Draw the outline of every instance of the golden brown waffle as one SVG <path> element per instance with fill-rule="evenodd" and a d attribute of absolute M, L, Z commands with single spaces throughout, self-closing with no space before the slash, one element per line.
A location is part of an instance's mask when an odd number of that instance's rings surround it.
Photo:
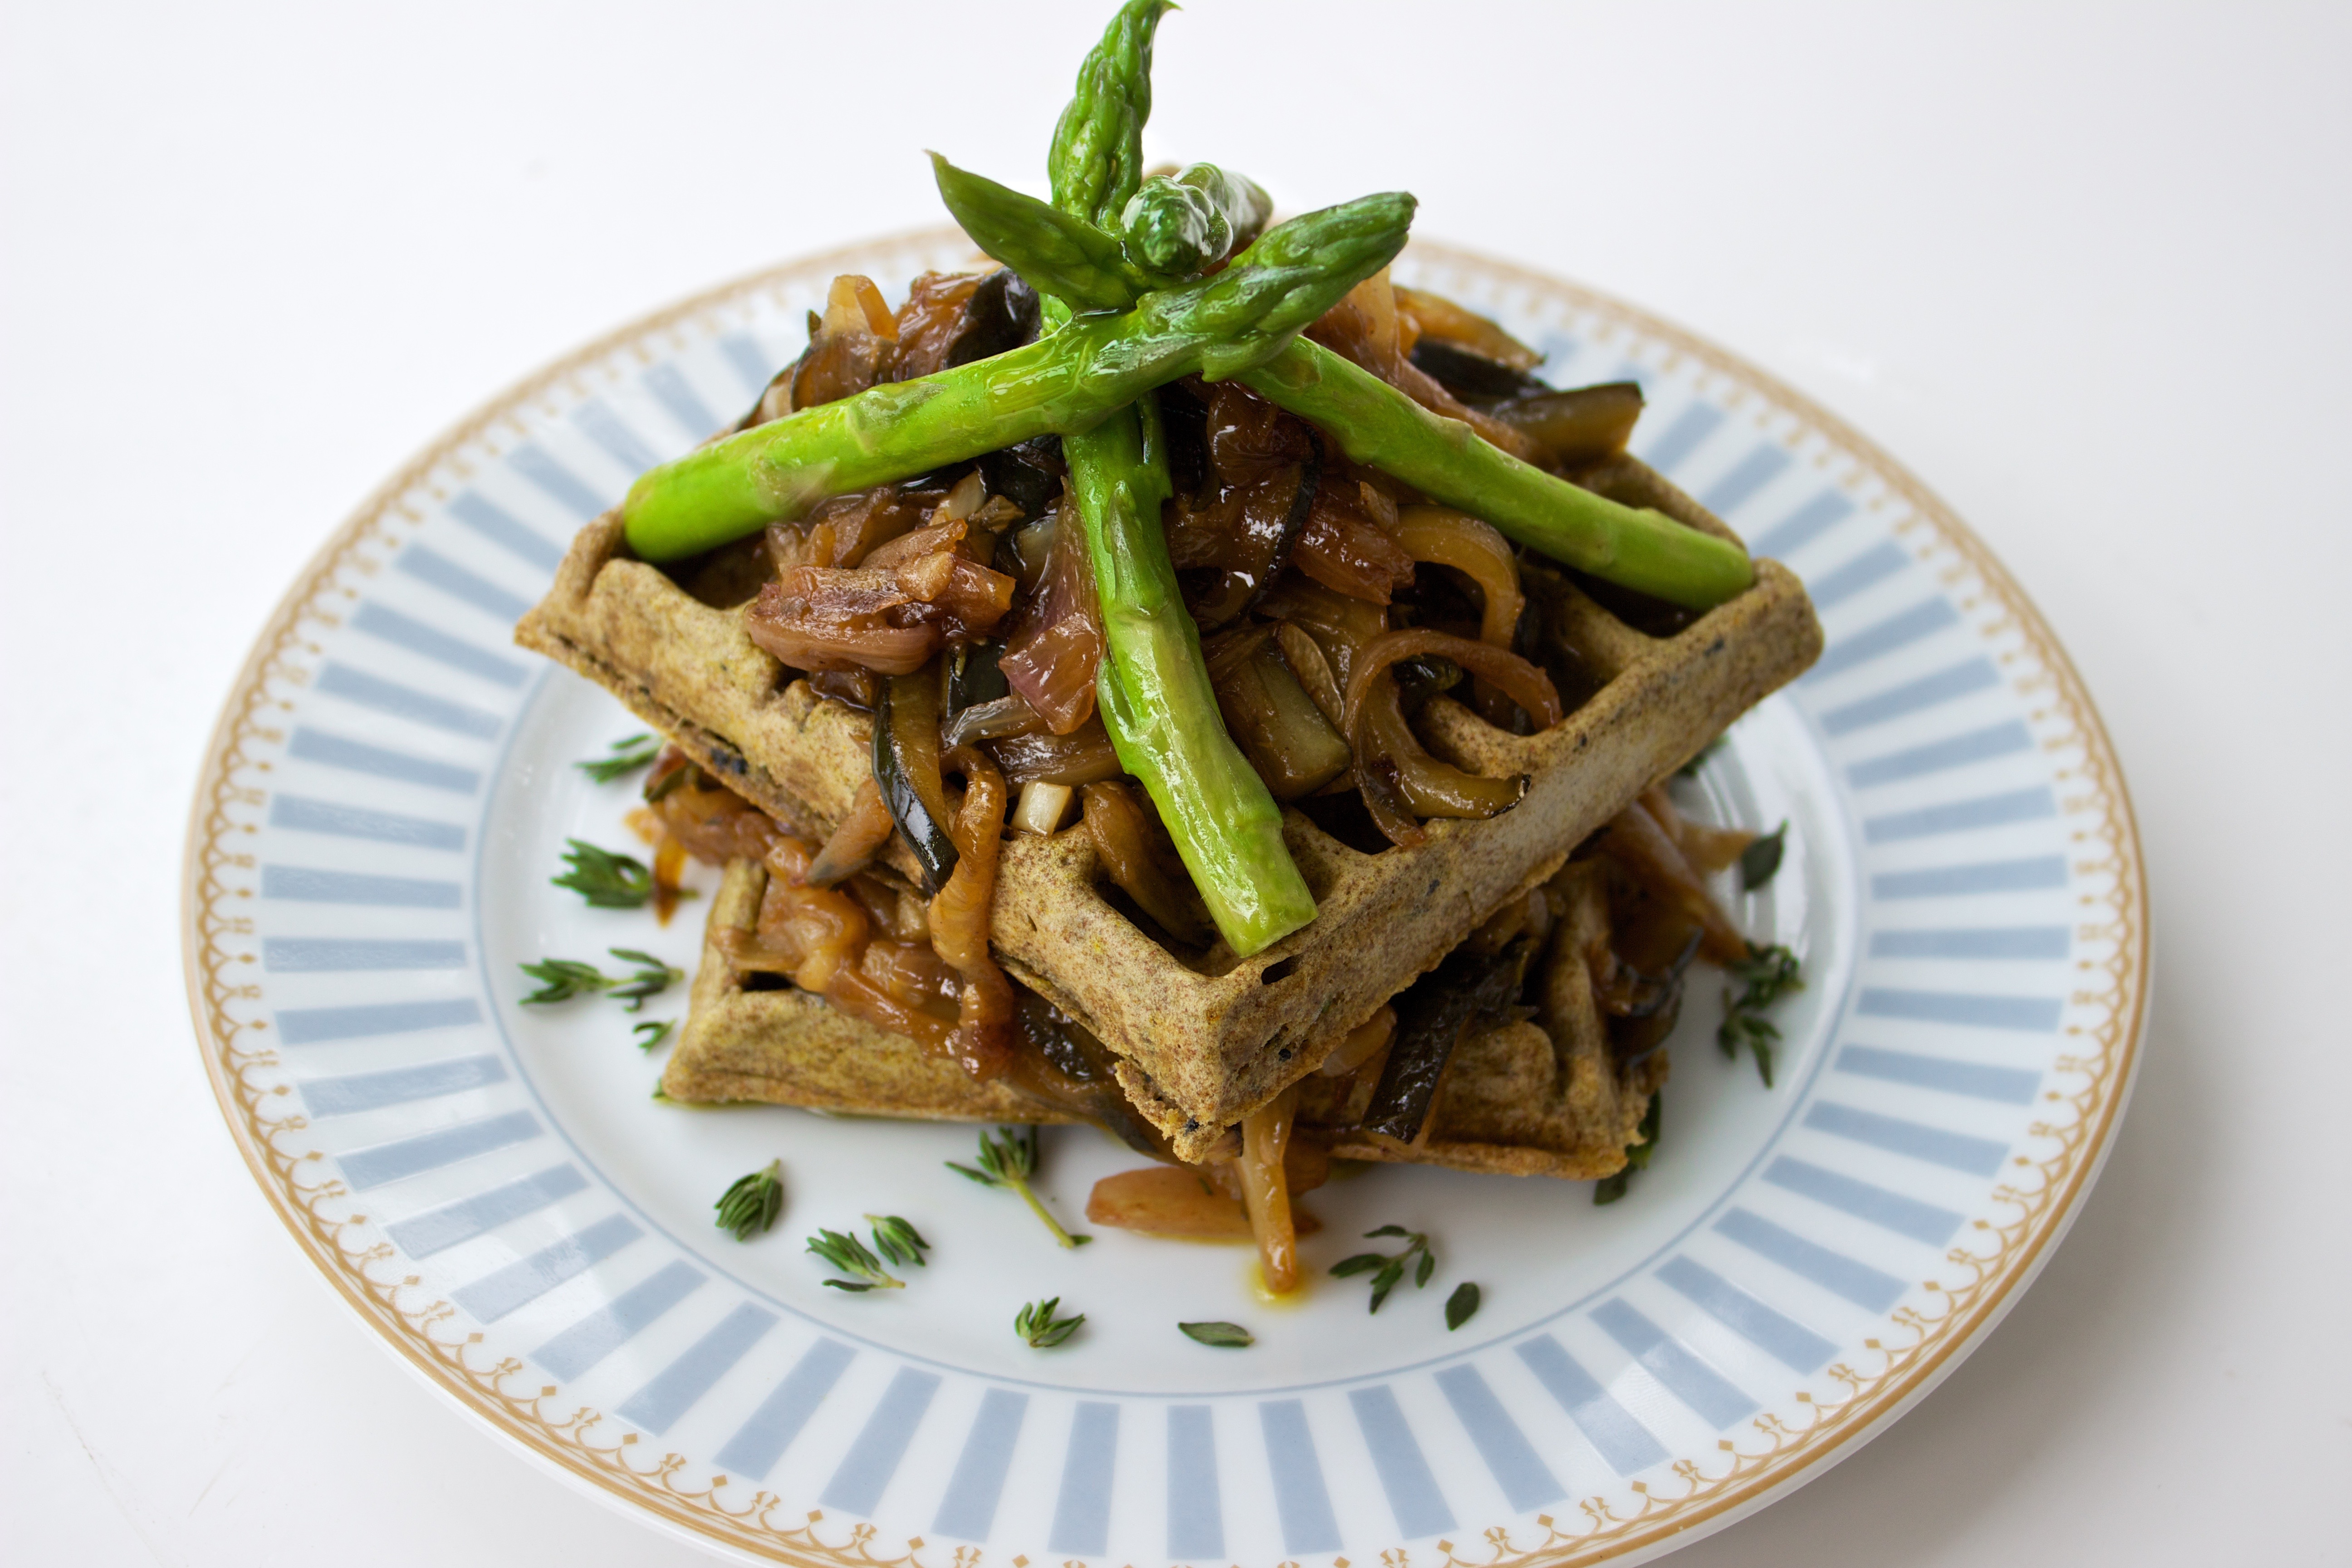
<path fill-rule="evenodd" d="M 1339 842 L 1295 808 L 1285 811 L 1285 840 L 1318 903 L 1315 921 L 1267 950 L 1238 962 L 1222 949 L 1189 961 L 1137 927 L 1102 896 L 1094 843 L 1083 829 L 1006 843 L 993 912 L 993 943 L 1007 970 L 1087 1026 L 1120 1058 L 1119 1079 L 1137 1106 L 1188 1159 L 1203 1155 L 1232 1124 L 1313 1068 L 1338 1040 L 1459 943 L 1488 912 L 1554 873 L 1572 847 L 1819 656 L 1822 634 L 1801 584 L 1775 563 L 1759 562 L 1752 588 L 1666 637 L 1645 634 L 1558 574 L 1528 572 L 1528 590 L 1544 609 L 1549 659 L 1582 676 L 1583 699 L 1559 725 L 1536 736 L 1509 736 L 1444 697 L 1427 703 L 1417 724 L 1433 752 L 1477 773 L 1529 778 L 1521 804 L 1486 821 L 1429 821 L 1423 845 L 1367 853 Z M 868 720 L 815 694 L 749 639 L 737 610 L 694 596 L 657 568 L 624 557 L 619 519 L 607 515 L 577 537 L 549 595 L 519 626 L 516 638 L 600 682 L 713 773 L 796 831 L 821 839 L 839 819 L 870 769 Z M 1730 531 L 1643 464 L 1627 457 L 1580 478 L 1591 489 L 1727 538 Z M 729 596 L 698 581 L 707 599 Z"/>
<path fill-rule="evenodd" d="M 1627 1068 L 1614 1063 L 1581 954 L 1607 918 L 1596 879 L 1572 890 L 1543 975 L 1539 1018 L 1465 1037 L 1450 1059 L 1426 1141 L 1412 1146 L 1342 1131 L 1331 1139 L 1332 1153 L 1363 1160 L 1429 1163 L 1483 1173 L 1595 1180 L 1621 1170 L 1651 1094 L 1667 1075 L 1664 1052 Z M 794 988 L 747 990 L 718 943 L 718 931 L 753 925 L 767 873 L 757 862 L 730 863 L 712 908 L 687 1018 L 662 1081 L 665 1094 L 688 1101 L 761 1101 L 836 1112 L 913 1120 L 1064 1123 L 1077 1120 L 996 1084 L 982 1084 L 901 1036 L 880 1030 Z M 1302 1087 L 1297 1124 L 1307 1132 L 1360 1122 L 1378 1074 L 1369 1070 L 1346 1080 L 1310 1076 Z"/>

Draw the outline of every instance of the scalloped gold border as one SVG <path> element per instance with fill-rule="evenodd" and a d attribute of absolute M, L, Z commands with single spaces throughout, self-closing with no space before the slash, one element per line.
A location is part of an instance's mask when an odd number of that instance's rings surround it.
<path fill-rule="evenodd" d="M 739 1509 L 719 1499 L 725 1477 L 698 1490 L 680 1483 L 683 1456 L 639 1454 L 635 1433 L 608 1433 L 600 1412 L 554 1406 L 555 1386 L 533 1384 L 520 1361 L 484 1355 L 479 1333 L 458 1333 L 447 1301 L 426 1298 L 388 1244 L 365 1238 L 366 1218 L 313 1152 L 291 1152 L 278 1141 L 307 1122 L 275 1107 L 285 1091 L 253 1076 L 277 1063 L 262 1020 L 232 1016 L 259 987 L 234 981 L 223 940 L 250 932 L 220 874 L 250 866 L 231 806 L 260 805 L 264 791 L 236 782 L 250 742 L 278 742 L 271 683 L 300 684 L 305 624 L 332 625 L 345 572 L 373 574 L 397 519 L 423 520 L 407 499 L 445 469 L 465 475 L 462 448 L 492 437 L 518 411 L 618 352 L 721 315 L 753 295 L 825 277 L 845 261 L 955 244 L 956 231 L 929 228 L 851 246 L 752 274 L 625 326 L 510 387 L 458 423 L 380 489 L 329 539 L 278 606 L 238 677 L 211 740 L 190 819 L 183 910 L 186 983 L 209 1076 L 236 1144 L 284 1224 L 355 1311 L 436 1384 L 525 1449 L 671 1523 L 741 1551 L 805 1568 L 977 1568 L 985 1553 L 967 1545 L 925 1565 L 919 1537 L 899 1556 L 876 1551 L 874 1526 L 856 1523 L 837 1541 L 821 1535 L 822 1511 L 795 1512 L 763 1489 Z M 2020 588 L 1951 510 L 1871 441 L 1802 395 L 1668 322 L 1592 290 L 1453 247 L 1416 241 L 1414 259 L 1494 278 L 1659 344 L 1729 383 L 1731 406 L 1752 395 L 1851 458 L 1855 468 L 1912 510 L 1897 531 L 1930 530 L 1950 586 L 1974 576 L 2006 613 L 1983 634 L 2013 633 L 2042 668 L 2018 689 L 2048 693 L 2036 717 L 2065 727 L 2044 749 L 2079 752 L 2065 812 L 2098 814 L 2079 873 L 2112 875 L 2105 922 L 2084 926 L 2083 937 L 2114 942 L 2101 975 L 2069 1002 L 2105 1012 L 2103 1023 L 2069 1026 L 2092 1048 L 2058 1058 L 2058 1069 L 2084 1074 L 2070 1122 L 2031 1127 L 2058 1148 L 1993 1194 L 2015 1212 L 2009 1223 L 1979 1222 L 1979 1251 L 1958 1246 L 1947 1255 L 1958 1283 L 1928 1282 L 1929 1302 L 1891 1315 L 1900 1342 L 1864 1342 L 1878 1364 L 1864 1371 L 1841 1362 L 1822 1374 L 1843 1392 L 1827 1400 L 1798 1394 L 1809 1421 L 1759 1416 L 1750 1446 L 1722 1440 L 1719 1472 L 1685 1458 L 1672 1467 L 1684 1489 L 1669 1497 L 1634 1482 L 1640 1506 L 1622 1516 L 1604 1497 L 1582 1499 L 1572 1520 L 1538 1516 L 1541 1538 L 1520 1541 L 1505 1526 L 1482 1531 L 1483 1550 L 1440 1541 L 1441 1568 L 1569 1568 L 1646 1551 L 1757 1505 L 1810 1468 L 1838 1458 L 1949 1371 L 2032 1276 L 2079 1206 L 2111 1142 L 2137 1061 L 2147 986 L 2147 904 L 2137 830 L 2114 752 L 2077 673 Z M 1382 1568 L 1410 1568 L 1402 1547 L 1381 1551 Z"/>

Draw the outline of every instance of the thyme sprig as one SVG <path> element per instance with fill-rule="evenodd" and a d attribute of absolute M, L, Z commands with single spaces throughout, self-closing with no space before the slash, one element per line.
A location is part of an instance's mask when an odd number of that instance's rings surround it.
<path fill-rule="evenodd" d="M 1061 1300 L 1057 1297 L 1025 1304 L 1016 1314 L 1014 1323 L 1016 1334 L 1032 1349 L 1050 1349 L 1065 1343 L 1087 1320 L 1084 1312 L 1064 1320 L 1055 1316 Z"/>
<path fill-rule="evenodd" d="M 610 783 L 653 762 L 660 751 L 661 742 L 650 732 L 639 732 L 613 742 L 606 756 L 577 762 L 573 765 L 598 784 Z"/>
<path fill-rule="evenodd" d="M 1180 1321 L 1177 1325 L 1181 1332 L 1198 1342 L 1214 1348 L 1247 1348 L 1255 1343 L 1255 1337 L 1245 1327 L 1227 1321 Z"/>
<path fill-rule="evenodd" d="M 1654 1155 L 1661 1126 L 1663 1091 L 1654 1090 L 1636 1129 L 1640 1141 L 1625 1145 L 1626 1163 L 1615 1173 L 1598 1181 L 1594 1189 L 1593 1201 L 1596 1205 L 1605 1205 L 1618 1201 L 1625 1195 L 1633 1172 L 1645 1168 Z"/>
<path fill-rule="evenodd" d="M 1329 1272 L 1334 1278 L 1345 1278 L 1373 1271 L 1369 1310 L 1376 1314 L 1394 1287 L 1403 1279 L 1408 1268 L 1412 1268 L 1416 1289 L 1425 1288 L 1436 1269 L 1436 1260 L 1425 1233 L 1409 1232 L 1400 1226 L 1387 1225 L 1365 1233 L 1366 1238 L 1396 1237 L 1407 1242 L 1403 1249 L 1393 1256 L 1371 1251 L 1352 1256 L 1333 1266 Z"/>
<path fill-rule="evenodd" d="M 924 1253 L 931 1245 L 904 1218 L 893 1215 L 879 1215 L 869 1213 L 863 1215 L 871 1224 L 876 1247 L 889 1263 L 903 1266 L 928 1267 Z"/>
<path fill-rule="evenodd" d="M 949 1161 L 947 1167 L 984 1186 L 1006 1188 L 1016 1192 L 1066 1249 L 1089 1243 L 1092 1237 L 1069 1233 L 1037 1197 L 1031 1184 L 1039 1167 L 1039 1130 L 1034 1125 L 1024 1127 L 999 1126 L 993 1134 L 982 1131 L 979 1138 L 978 1169 Z"/>
<path fill-rule="evenodd" d="M 1717 1030 L 1717 1040 L 1727 1058 L 1736 1059 L 1743 1046 L 1753 1053 L 1765 1087 L 1772 1087 L 1774 1047 L 1782 1037 L 1779 1027 L 1763 1014 L 1788 993 L 1804 988 L 1801 962 L 1790 949 L 1778 943 L 1764 948 L 1748 942 L 1745 957 L 1725 965 L 1727 976 L 1743 987 L 1736 996 L 1727 986 L 1724 994 L 1725 1016 Z"/>
<path fill-rule="evenodd" d="M 730 1185 L 714 1205 L 718 1227 L 731 1232 L 740 1243 L 772 1228 L 782 1213 L 783 1200 L 780 1158 L 758 1172 L 743 1176 Z"/>
<path fill-rule="evenodd" d="M 590 994 L 606 994 L 625 1002 L 631 1012 L 640 1011 L 644 1003 L 683 978 L 683 971 L 639 950 L 614 948 L 607 950 L 614 956 L 639 966 L 634 973 L 617 977 L 604 975 L 594 964 L 565 959 L 551 959 L 518 965 L 527 976 L 541 983 L 541 989 L 520 999 L 526 1005 L 550 1005 Z M 658 1034 L 652 1042 L 641 1042 L 648 1049 L 662 1037 Z"/>
<path fill-rule="evenodd" d="M 862 1293 L 879 1289 L 904 1289 L 905 1282 L 887 1272 L 881 1258 L 853 1234 L 821 1228 L 806 1244 L 807 1250 L 841 1273 L 854 1278 L 825 1279 L 825 1286 L 854 1293 Z M 877 1242 L 883 1241 L 877 1231 Z"/>
<path fill-rule="evenodd" d="M 654 894 L 654 879 L 650 868 L 643 862 L 627 855 L 607 850 L 576 838 L 570 838 L 563 858 L 568 868 L 565 874 L 550 879 L 553 885 L 577 891 L 592 907 L 617 909 L 641 909 Z"/>

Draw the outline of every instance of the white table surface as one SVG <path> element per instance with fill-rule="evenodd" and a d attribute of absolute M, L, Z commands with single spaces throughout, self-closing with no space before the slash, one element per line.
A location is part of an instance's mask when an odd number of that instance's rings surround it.
<path fill-rule="evenodd" d="M 1151 152 L 1234 161 L 1297 209 L 1396 185 L 1420 194 L 1422 229 L 1622 293 L 1761 363 L 1873 435 L 1957 507 L 2024 583 L 2086 676 L 2123 756 L 2144 835 L 2159 935 L 2147 1063 L 2118 1146 L 2069 1241 L 1988 1344 L 1896 1427 L 1798 1494 L 1677 1557 L 1683 1564 L 2344 1562 L 2352 1462 L 2347 1196 L 2352 1190 L 2347 701 L 2352 417 L 2352 12 L 2282 6 L 1291 5 L 1194 0 L 1164 27 Z M 671 299 L 769 261 L 937 217 L 920 147 L 1028 182 L 1102 4 L 58 5 L 12 0 L 5 9 L 5 279 L 0 279 L 6 857 L 0 1081 L 0 1551 L 39 1564 L 687 1564 L 699 1552 L 581 1497 L 452 1413 L 373 1343 L 289 1244 L 226 1139 L 192 1042 L 177 937 L 183 823 L 205 735 L 251 636 L 326 531 L 438 429 L 548 358 Z"/>

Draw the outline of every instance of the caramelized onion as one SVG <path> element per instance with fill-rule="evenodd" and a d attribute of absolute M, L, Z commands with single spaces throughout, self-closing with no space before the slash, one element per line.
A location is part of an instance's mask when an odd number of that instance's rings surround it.
<path fill-rule="evenodd" d="M 1412 363 L 1410 355 L 1415 331 L 1409 321 L 1401 321 L 1387 268 L 1360 283 L 1307 329 L 1305 334 L 1376 375 L 1433 413 L 1467 423 L 1480 437 L 1514 456 L 1530 459 L 1537 450 L 1531 441 L 1516 429 L 1461 403 L 1433 377 Z"/>
<path fill-rule="evenodd" d="M 1485 521 L 1452 509 L 1428 505 L 1402 507 L 1390 534 L 1412 560 L 1446 566 L 1462 572 L 1478 584 L 1483 598 L 1480 641 L 1508 649 L 1525 605 L 1512 548 L 1500 533 Z"/>
<path fill-rule="evenodd" d="M 1318 492 L 1292 556 L 1301 571 L 1323 585 L 1349 596 L 1383 606 L 1413 580 L 1413 558 L 1405 548 L 1338 495 Z"/>
<path fill-rule="evenodd" d="M 828 886 L 840 882 L 864 868 L 887 841 L 896 825 L 871 776 L 861 784 L 848 811 L 806 870 L 804 879 L 813 886 Z"/>
<path fill-rule="evenodd" d="M 1505 332 L 1497 323 L 1439 295 L 1399 286 L 1393 289 L 1395 306 L 1402 326 L 1407 326 L 1416 334 L 1460 343 L 1480 354 L 1519 372 L 1532 371 L 1545 356 Z"/>
<path fill-rule="evenodd" d="M 1045 727 L 1044 719 L 1019 694 L 1013 694 L 961 710 L 945 726 L 941 734 L 941 744 L 949 749 L 982 741 L 994 741 L 1034 732 Z"/>
<path fill-rule="evenodd" d="M 1516 805 L 1527 787 L 1525 777 L 1494 778 L 1465 773 L 1429 754 L 1405 721 L 1394 676 L 1384 669 L 1375 675 L 1360 707 L 1354 750 L 1359 756 L 1385 759 L 1395 766 L 1394 787 L 1405 805 L 1417 816 L 1483 820 Z"/>
<path fill-rule="evenodd" d="M 1006 800 L 1005 782 L 996 766 L 975 748 L 956 747 L 940 760 L 943 771 L 961 774 L 965 782 L 964 801 L 952 826 L 959 856 L 954 871 L 929 908 L 932 949 L 962 977 L 958 1022 L 949 1044 L 950 1052 L 971 1076 L 984 1080 L 1001 1076 L 1010 1065 L 1013 1047 L 1014 1002 L 1011 985 L 989 951 L 989 931 Z"/>
<path fill-rule="evenodd" d="M 1095 843 L 1105 874 L 1148 915 L 1176 940 L 1195 946 L 1207 946 L 1213 934 L 1195 909 L 1198 899 L 1189 884 L 1168 873 L 1151 851 L 1149 824 L 1130 792 L 1122 782 L 1089 782 L 1081 792 L 1084 825 Z"/>
<path fill-rule="evenodd" d="M 1244 1121 L 1244 1150 L 1238 1163 L 1244 1203 L 1259 1250 L 1261 1268 L 1266 1289 L 1274 1295 L 1287 1294 L 1300 1286 L 1297 1240 L 1285 1168 L 1285 1157 L 1293 1125 L 1299 1089 L 1295 1083 Z"/>
<path fill-rule="evenodd" d="M 1358 665 L 1361 650 L 1388 631 L 1388 615 L 1374 605 L 1339 594 L 1294 574 L 1286 576 L 1262 605 L 1263 613 L 1307 630 L 1326 655 L 1339 690 L 1344 691 Z"/>
<path fill-rule="evenodd" d="M 944 638 L 934 626 L 892 626 L 880 609 L 855 610 L 848 605 L 885 595 L 891 605 L 907 602 L 887 574 L 871 574 L 874 581 L 860 584 L 827 584 L 815 575 L 824 569 L 799 567 L 782 581 L 768 583 L 745 614 L 746 631 L 753 642 L 790 668 L 804 670 L 870 669 L 883 674 L 906 675 L 923 668 Z M 825 572 L 827 578 L 852 574 Z"/>
<path fill-rule="evenodd" d="M 1496 685 L 1529 714 L 1539 729 L 1558 723 L 1563 715 L 1559 699 L 1550 678 L 1536 666 L 1504 648 L 1426 628 L 1410 628 L 1384 633 L 1365 647 L 1349 672 L 1344 705 L 1348 730 L 1356 732 L 1365 695 L 1374 677 L 1400 659 L 1433 653 L 1454 661 L 1475 675 Z"/>
<path fill-rule="evenodd" d="M 1076 785 L 1121 777 L 1125 773 L 1108 734 L 1097 718 L 1066 736 L 1045 731 L 1019 734 L 992 743 L 991 748 L 1009 784 L 1023 785 L 1034 781 Z"/>
<path fill-rule="evenodd" d="M 1328 1078 L 1346 1078 L 1354 1074 L 1391 1043 L 1396 1025 L 1396 1013 L 1392 1005 L 1384 1005 L 1372 1017 L 1349 1033 L 1317 1068 L 1319 1075 Z"/>
<path fill-rule="evenodd" d="M 1612 820 L 1601 842 L 1601 850 L 1627 868 L 1648 890 L 1698 925 L 1706 936 L 1700 952 L 1711 962 L 1721 965 L 1745 956 L 1746 947 L 1744 937 L 1714 901 L 1699 872 L 1693 867 L 1675 840 L 1638 800 Z"/>
<path fill-rule="evenodd" d="M 1104 647 L 1098 600 L 1076 509 L 1065 495 L 1043 576 L 1009 637 L 998 666 L 1012 689 L 1025 699 L 1056 735 L 1068 735 L 1093 716 L 1096 695 L 1095 679 Z"/>

